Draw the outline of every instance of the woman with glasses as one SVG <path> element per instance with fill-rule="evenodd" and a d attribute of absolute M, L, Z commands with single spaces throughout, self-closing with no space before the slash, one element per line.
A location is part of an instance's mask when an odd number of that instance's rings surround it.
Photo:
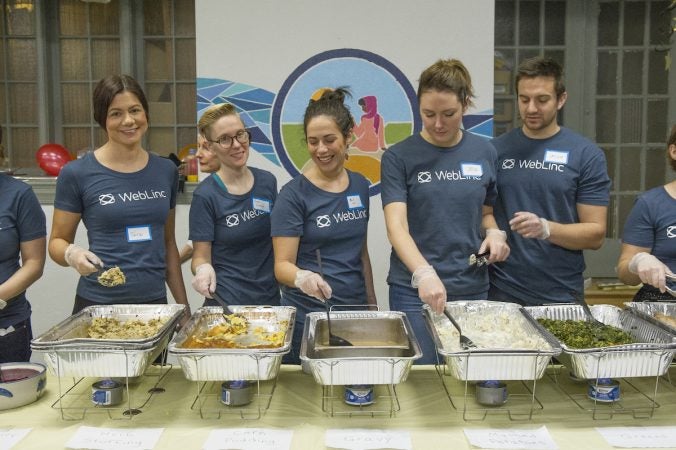
<path fill-rule="evenodd" d="M 64 166 L 57 179 L 51 235 L 49 239 L 49 253 L 51 258 L 60 265 L 73 267 L 81 276 L 78 284 L 73 314 L 90 305 L 115 304 L 167 304 L 165 281 L 175 301 L 186 306 L 183 323 L 190 315 L 175 239 L 175 209 L 178 185 L 178 171 L 173 162 L 145 150 L 142 146 L 142 139 L 148 129 L 149 115 L 147 99 L 138 82 L 128 75 L 111 75 L 99 81 L 93 92 L 94 119 L 107 133 L 107 142 L 93 152 Z M 98 274 L 117 265 L 125 276 L 125 281 L 112 286 L 100 284 Z M 74 243 L 78 225 L 81 219 L 87 229 L 88 249 Z"/>
<path fill-rule="evenodd" d="M 644 283 L 634 297 L 633 301 L 676 301 L 676 284 L 674 277 L 676 270 L 676 232 L 674 228 L 676 224 L 676 181 L 672 181 L 664 185 L 650 190 L 639 196 L 626 221 L 622 239 L 622 246 L 617 267 L 618 276 L 622 282 L 632 285 Z M 667 142 L 666 159 L 672 171 L 676 173 L 676 125 L 673 125 Z"/>
<path fill-rule="evenodd" d="M 326 89 L 317 100 L 311 100 L 305 112 L 303 123 L 307 146 L 312 162 L 307 169 L 284 186 L 272 214 L 272 232 L 275 257 L 275 274 L 282 286 L 282 304 L 296 307 L 296 318 L 291 351 L 284 362 L 298 364 L 306 313 L 324 310 L 326 301 L 333 305 L 376 304 L 370 261 L 367 246 L 367 232 L 369 213 L 369 183 L 362 175 L 346 170 L 344 164 L 348 157 L 348 148 L 355 123 L 343 101 L 348 91 L 340 88 L 335 90 Z"/>
<path fill-rule="evenodd" d="M 270 236 L 270 213 L 277 196 L 276 178 L 267 171 L 247 166 L 251 136 L 232 104 L 223 103 L 209 107 L 202 115 L 198 123 L 199 132 L 205 139 L 204 148 L 214 153 L 220 162 L 220 168 L 200 183 L 194 191 L 189 216 L 189 237 L 193 243 L 192 269 L 194 274 L 192 285 L 195 290 L 205 297 L 205 306 L 216 306 L 220 304 L 213 298 L 215 293 L 228 304 L 248 305 L 252 304 L 279 305 L 280 292 L 274 274 L 272 244 Z"/>

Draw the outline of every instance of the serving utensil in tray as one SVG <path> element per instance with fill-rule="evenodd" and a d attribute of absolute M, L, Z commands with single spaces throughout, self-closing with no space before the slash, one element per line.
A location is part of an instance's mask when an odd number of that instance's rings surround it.
<path fill-rule="evenodd" d="M 107 377 L 132 377 L 142 375 L 149 362 L 153 361 L 166 347 L 186 306 L 177 304 L 159 305 L 120 304 L 112 305 L 90 306 L 54 326 L 38 337 L 32 340 L 31 347 L 34 351 L 42 353 L 51 372 L 58 376 Z M 155 334 L 147 338 L 131 339 L 96 339 L 87 337 L 87 330 L 96 317 L 117 319 L 122 322 L 133 320 L 149 321 L 153 319 L 161 319 L 165 321 Z"/>
<path fill-rule="evenodd" d="M 476 348 L 476 344 L 470 339 L 466 336 L 462 334 L 462 329 L 445 307 L 444 308 L 443 313 L 449 320 L 457 330 L 459 334 L 459 340 L 461 345 L 464 349 L 471 348 Z"/>
<path fill-rule="evenodd" d="M 668 368 L 676 349 L 673 335 L 661 328 L 627 311 L 612 305 L 593 305 L 591 308 L 596 318 L 604 324 L 616 327 L 630 334 L 638 343 L 596 348 L 578 349 L 572 348 L 561 342 L 562 353 L 558 357 L 559 361 L 571 370 L 575 377 L 585 379 L 638 377 L 663 375 Z M 572 320 L 581 321 L 585 320 L 584 313 L 581 307 L 575 304 L 557 304 L 553 305 L 524 307 L 525 311 L 534 319 L 545 318 L 556 320 Z M 556 338 L 545 330 L 552 338 Z"/>
<path fill-rule="evenodd" d="M 460 345 L 456 330 L 443 315 L 436 314 L 427 305 L 423 305 L 423 314 L 438 351 L 453 376 L 461 381 L 506 380 L 533 380 L 541 378 L 552 356 L 557 356 L 561 351 L 561 347 L 553 337 L 547 334 L 541 326 L 527 315 L 518 304 L 483 300 L 460 300 L 446 303 L 445 307 L 458 322 L 463 322 L 463 332 L 472 337 L 476 347 L 466 348 Z M 494 317 L 506 320 L 516 333 L 529 335 L 539 342 L 538 348 L 524 348 L 519 346 L 518 340 L 509 338 L 509 329 L 499 330 L 507 335 L 510 345 L 484 347 L 481 343 L 483 341 L 468 319 L 473 316 L 485 318 Z"/>
<path fill-rule="evenodd" d="M 332 346 L 329 341 L 325 312 L 313 312 L 306 315 L 305 325 L 300 352 L 300 358 L 307 366 L 318 383 L 324 385 L 378 384 L 398 384 L 406 379 L 413 361 L 423 356 L 405 313 L 394 311 L 330 311 L 333 331 L 349 339 L 353 346 Z"/>
<path fill-rule="evenodd" d="M 624 304 L 628 311 L 672 334 L 676 341 L 676 303 L 672 302 L 625 302 Z"/>
<path fill-rule="evenodd" d="M 289 353 L 296 313 L 295 307 L 285 306 L 229 305 L 232 312 L 245 318 L 248 323 L 248 328 L 252 330 L 259 327 L 269 332 L 284 330 L 283 344 L 279 347 L 271 348 L 187 348 L 183 346 L 191 336 L 202 334 L 212 327 L 223 322 L 223 311 L 221 307 L 203 307 L 198 309 L 169 344 L 169 352 L 177 357 L 186 378 L 192 381 L 255 380 L 269 380 L 277 377 L 283 355 Z M 242 345 L 250 346 L 263 342 L 248 334 L 239 338 Z"/>

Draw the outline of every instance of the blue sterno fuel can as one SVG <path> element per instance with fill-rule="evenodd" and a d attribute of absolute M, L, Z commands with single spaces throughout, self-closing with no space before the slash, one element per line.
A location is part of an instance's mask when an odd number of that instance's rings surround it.
<path fill-rule="evenodd" d="M 92 402 L 97 405 L 104 406 L 109 406 L 119 404 L 123 398 L 123 387 L 121 383 L 111 379 L 104 379 L 92 384 Z"/>
<path fill-rule="evenodd" d="M 620 386 L 619 381 L 607 378 L 601 378 L 597 380 L 590 380 L 588 386 L 588 397 L 592 400 L 599 402 L 614 402 L 620 400 Z"/>
<path fill-rule="evenodd" d="M 374 396 L 373 385 L 346 385 L 344 393 L 344 400 L 346 404 L 357 406 L 365 406 L 374 403 Z"/>
<path fill-rule="evenodd" d="M 232 381 L 226 381 L 221 384 L 221 402 L 228 406 L 241 406 L 249 404 L 252 400 L 253 395 L 253 391 L 251 382 L 244 380 L 236 380 Z"/>

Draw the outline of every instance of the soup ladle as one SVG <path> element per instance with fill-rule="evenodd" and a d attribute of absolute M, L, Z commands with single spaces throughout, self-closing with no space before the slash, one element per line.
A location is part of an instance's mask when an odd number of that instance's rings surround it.
<path fill-rule="evenodd" d="M 328 298 L 324 299 L 324 304 L 326 309 L 327 321 L 327 325 L 329 336 L 329 346 L 354 346 L 351 342 L 332 333 L 331 328 L 330 307 Z M 320 249 L 316 249 L 316 257 L 318 265 L 320 275 L 324 280 L 323 267 L 322 265 Z"/>

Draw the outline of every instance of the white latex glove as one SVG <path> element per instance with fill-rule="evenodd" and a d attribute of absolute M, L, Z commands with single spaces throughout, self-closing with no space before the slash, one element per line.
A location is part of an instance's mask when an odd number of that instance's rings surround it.
<path fill-rule="evenodd" d="M 300 269 L 296 273 L 294 285 L 304 293 L 319 300 L 324 301 L 332 296 L 332 289 L 328 283 L 317 273 L 307 270 Z"/>
<path fill-rule="evenodd" d="M 545 219 L 537 216 L 536 214 L 528 212 L 516 212 L 513 217 L 509 222 L 511 230 L 516 232 L 526 238 L 532 238 L 545 240 L 550 237 L 550 229 L 548 221 Z"/>
<path fill-rule="evenodd" d="M 208 263 L 203 263 L 196 268 L 195 273 L 191 281 L 192 286 L 195 291 L 207 298 L 212 298 L 212 294 L 216 289 L 216 274 L 212 265 Z"/>
<path fill-rule="evenodd" d="M 418 289 L 418 294 L 422 301 L 430 306 L 433 311 L 437 313 L 442 313 L 446 303 L 447 295 L 445 287 L 438 276 L 435 270 L 431 265 L 418 267 L 412 275 L 411 286 Z"/>
<path fill-rule="evenodd" d="M 507 236 L 505 232 L 496 228 L 490 228 L 485 230 L 486 237 L 483 241 L 478 253 L 481 254 L 489 250 L 490 254 L 487 261 L 489 263 L 504 261 L 510 255 L 510 248 L 506 241 L 507 241 Z"/>
<path fill-rule="evenodd" d="M 92 252 L 76 245 L 71 243 L 66 249 L 64 256 L 64 258 L 68 265 L 72 267 L 80 273 L 80 274 L 85 276 L 95 272 L 101 267 L 103 267 L 102 261 Z"/>
<path fill-rule="evenodd" d="M 0 310 L 1 310 L 7 306 L 7 302 L 1 299 L 0 300 Z"/>
<path fill-rule="evenodd" d="M 644 284 L 649 284 L 659 289 L 663 294 L 666 290 L 666 274 L 671 272 L 668 267 L 651 254 L 644 252 L 639 252 L 633 256 L 628 265 L 628 270 L 633 273 L 638 275 L 641 280 Z"/>

